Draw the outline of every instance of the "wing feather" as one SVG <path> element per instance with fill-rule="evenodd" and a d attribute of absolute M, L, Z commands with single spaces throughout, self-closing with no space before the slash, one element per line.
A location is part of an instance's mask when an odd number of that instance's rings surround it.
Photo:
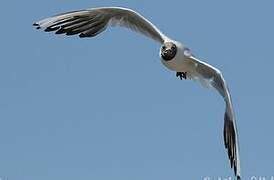
<path fill-rule="evenodd" d="M 136 12 L 130 9 L 118 7 L 101 7 L 99 8 L 95 8 L 83 10 L 68 12 L 44 19 L 33 24 L 38 29 L 43 29 L 47 32 L 55 31 L 57 35 L 58 34 L 62 34 L 71 35 L 80 34 L 79 37 L 92 37 L 97 35 L 105 30 L 109 26 L 119 26 L 128 28 L 134 31 L 138 32 L 159 42 L 162 43 L 168 38 L 149 21 L 145 18 Z"/>
<path fill-rule="evenodd" d="M 223 132 L 225 148 L 227 149 L 228 157 L 230 161 L 231 168 L 233 168 L 234 172 L 237 177 L 237 180 L 240 180 L 240 167 L 239 150 L 237 130 L 236 124 L 236 120 L 234 114 L 231 97 L 227 84 L 220 71 L 214 67 L 208 64 L 203 62 L 192 56 L 188 59 L 193 62 L 193 70 L 189 73 L 189 77 L 195 80 L 199 80 L 202 84 L 206 84 L 207 87 L 211 87 L 217 90 L 224 99 L 226 106 L 224 117 L 224 128 Z"/>

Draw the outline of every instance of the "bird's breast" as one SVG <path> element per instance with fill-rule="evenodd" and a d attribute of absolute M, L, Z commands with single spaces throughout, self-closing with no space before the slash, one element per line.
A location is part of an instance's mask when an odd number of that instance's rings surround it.
<path fill-rule="evenodd" d="M 176 56 L 175 58 L 169 61 L 164 61 L 166 60 L 161 59 L 161 63 L 162 62 L 164 66 L 173 71 L 180 72 L 188 72 L 192 67 L 191 68 L 191 63 L 186 59 L 184 57 Z"/>
<path fill-rule="evenodd" d="M 184 54 L 184 52 L 185 46 L 179 42 L 175 41 L 170 41 L 175 44 L 177 48 L 177 52 L 174 58 L 172 59 L 167 61 L 162 58 L 161 55 L 161 49 L 160 51 L 160 55 L 162 64 L 169 69 L 173 71 L 180 72 L 187 72 L 192 71 L 193 67 L 193 63 L 190 62 Z"/>

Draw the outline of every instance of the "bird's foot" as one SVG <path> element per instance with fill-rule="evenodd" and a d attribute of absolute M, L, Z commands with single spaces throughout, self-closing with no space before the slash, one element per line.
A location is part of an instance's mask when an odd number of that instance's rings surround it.
<path fill-rule="evenodd" d="M 176 77 L 179 77 L 182 81 L 182 78 L 187 79 L 187 72 L 177 72 L 176 75 Z"/>

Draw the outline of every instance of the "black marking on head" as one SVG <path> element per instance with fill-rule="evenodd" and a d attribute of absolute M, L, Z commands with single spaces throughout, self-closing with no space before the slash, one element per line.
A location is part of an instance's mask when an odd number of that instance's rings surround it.
<path fill-rule="evenodd" d="M 168 42 L 164 43 L 164 44 L 161 49 L 161 56 L 163 60 L 168 61 L 172 60 L 176 55 L 177 53 L 177 48 L 175 44 L 171 42 Z"/>

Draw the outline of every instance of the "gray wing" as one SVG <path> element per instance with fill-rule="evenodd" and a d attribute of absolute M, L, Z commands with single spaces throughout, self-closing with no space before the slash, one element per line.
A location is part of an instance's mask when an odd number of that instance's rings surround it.
<path fill-rule="evenodd" d="M 224 118 L 224 128 L 223 132 L 225 148 L 227 149 L 228 155 L 230 162 L 231 166 L 234 170 L 235 175 L 237 176 L 237 180 L 240 180 L 240 166 L 238 138 L 237 131 L 236 122 L 233 109 L 231 96 L 226 82 L 219 70 L 212 66 L 203 62 L 192 56 L 188 59 L 193 63 L 193 70 L 189 74 L 189 78 L 200 81 L 204 86 L 211 87 L 217 90 L 224 99 L 226 107 Z"/>
<path fill-rule="evenodd" d="M 143 34 L 161 43 L 165 42 L 166 36 L 162 33 L 150 22 L 142 16 L 136 12 L 130 9 L 123 8 L 117 7 L 99 7 L 101 8 L 96 8 L 69 12 L 44 19 L 33 24 L 38 29 L 43 29 L 47 32 L 51 31 L 55 31 L 56 34 L 61 34 L 72 35 L 79 34 L 80 38 L 88 37 L 92 37 L 97 35 L 106 29 L 109 25 L 114 26 L 122 26 Z"/>

